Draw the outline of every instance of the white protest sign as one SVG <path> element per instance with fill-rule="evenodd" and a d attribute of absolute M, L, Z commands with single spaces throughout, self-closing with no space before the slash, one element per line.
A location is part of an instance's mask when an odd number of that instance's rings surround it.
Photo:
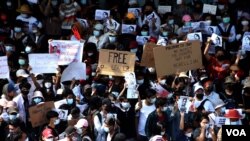
<path fill-rule="evenodd" d="M 31 3 L 36 4 L 38 3 L 38 0 L 26 0 Z"/>
<path fill-rule="evenodd" d="M 59 109 L 60 106 L 64 104 L 68 104 L 67 103 L 66 99 L 62 99 L 64 100 L 61 100 L 54 102 L 55 109 Z"/>
<path fill-rule="evenodd" d="M 155 12 L 153 12 L 147 16 L 146 19 L 149 23 L 150 22 L 154 19 L 157 20 L 157 17 Z"/>
<path fill-rule="evenodd" d="M 202 36 L 201 32 L 197 32 L 195 33 L 191 33 L 187 34 L 187 39 L 191 41 L 196 40 L 200 40 L 198 41 L 202 42 Z"/>
<path fill-rule="evenodd" d="M 246 51 L 250 51 L 250 35 L 244 35 L 242 41 L 242 49 Z"/>
<path fill-rule="evenodd" d="M 191 26 L 193 30 L 194 29 L 199 30 L 200 28 L 200 22 L 191 22 Z"/>
<path fill-rule="evenodd" d="M 188 96 L 180 96 L 179 100 L 178 101 L 178 107 L 181 112 L 185 112 L 188 113 L 189 109 L 189 108 L 191 105 L 191 103 Z"/>
<path fill-rule="evenodd" d="M 58 64 L 58 56 L 55 54 L 30 54 L 28 55 L 29 61 L 29 65 L 30 65 L 32 69 L 31 72 L 35 74 L 44 73 L 55 73 L 57 72 Z"/>
<path fill-rule="evenodd" d="M 151 36 L 136 36 L 136 40 L 138 44 L 139 45 L 143 45 L 148 42 L 148 41 L 150 37 Z"/>
<path fill-rule="evenodd" d="M 60 119 L 65 121 L 66 119 L 67 121 L 68 114 L 68 110 L 58 109 L 56 109 L 57 113 L 59 114 L 58 117 Z"/>
<path fill-rule="evenodd" d="M 61 82 L 67 81 L 71 81 L 74 77 L 75 80 L 86 80 L 86 64 L 81 62 L 73 62 L 67 66 L 63 72 L 61 78 Z"/>
<path fill-rule="evenodd" d="M 110 30 L 118 30 L 120 27 L 120 22 L 119 24 L 116 20 L 112 19 L 111 20 L 107 20 L 106 23 L 106 27 Z"/>
<path fill-rule="evenodd" d="M 122 24 L 122 33 L 134 33 L 136 30 L 136 25 L 134 25 Z"/>
<path fill-rule="evenodd" d="M 164 37 L 160 36 L 159 35 L 158 40 L 156 45 L 166 46 L 168 43 L 168 37 Z"/>
<path fill-rule="evenodd" d="M 142 12 L 141 8 L 128 8 L 128 12 L 130 12 L 134 14 L 136 18 L 140 16 L 141 10 Z"/>
<path fill-rule="evenodd" d="M 213 33 L 211 37 L 211 39 L 215 46 L 219 46 L 222 47 L 222 37 L 214 33 Z"/>
<path fill-rule="evenodd" d="M 215 26 L 207 26 L 206 25 L 205 30 L 208 35 L 211 35 L 216 32 L 216 28 L 218 27 Z"/>
<path fill-rule="evenodd" d="M 215 117 L 215 125 L 218 127 L 222 127 L 222 125 L 225 125 L 226 118 L 224 117 Z"/>
<path fill-rule="evenodd" d="M 58 61 L 58 65 L 67 65 L 72 62 L 82 62 L 83 52 L 83 43 L 78 41 L 60 40 L 51 40 L 53 41 L 49 41 L 49 53 L 54 53 L 58 56 L 59 60 Z"/>
<path fill-rule="evenodd" d="M 89 26 L 88 21 L 86 19 L 76 18 L 76 20 L 80 23 L 81 23 L 82 26 L 86 28 L 90 27 Z"/>
<path fill-rule="evenodd" d="M 137 86 L 135 74 L 134 72 L 127 72 L 124 74 L 125 76 L 124 78 L 127 84 L 127 98 L 130 99 L 137 99 L 138 97 L 137 92 L 136 94 L 137 90 L 136 91 Z"/>
<path fill-rule="evenodd" d="M 151 88 L 155 90 L 157 93 L 157 97 L 162 97 L 166 98 L 168 96 L 169 92 L 159 84 L 157 83 L 152 83 L 152 84 Z"/>
<path fill-rule="evenodd" d="M 203 7 L 203 13 L 208 13 L 214 15 L 216 15 L 217 7 L 218 6 L 214 5 L 204 4 Z"/>
<path fill-rule="evenodd" d="M 164 14 L 170 12 L 171 12 L 171 6 L 167 6 L 159 5 L 158 8 L 158 13 L 160 14 Z"/>
<path fill-rule="evenodd" d="M 110 14 L 110 10 L 103 10 L 97 9 L 95 12 L 95 20 L 104 20 L 109 18 Z"/>
<path fill-rule="evenodd" d="M 0 58 L 0 78 L 4 78 L 2 79 L 6 78 L 9 78 L 9 71 L 10 73 L 8 63 L 7 56 L 3 56 L 1 57 Z"/>

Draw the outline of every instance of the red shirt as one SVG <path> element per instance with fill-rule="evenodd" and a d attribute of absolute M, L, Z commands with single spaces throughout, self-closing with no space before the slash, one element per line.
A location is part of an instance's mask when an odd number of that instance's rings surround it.
<path fill-rule="evenodd" d="M 226 60 L 225 59 L 222 63 L 218 63 L 220 62 L 214 57 L 211 57 L 209 61 L 209 64 L 207 69 L 211 78 L 216 79 L 223 80 L 227 75 L 229 71 L 230 63 L 230 61 Z"/>

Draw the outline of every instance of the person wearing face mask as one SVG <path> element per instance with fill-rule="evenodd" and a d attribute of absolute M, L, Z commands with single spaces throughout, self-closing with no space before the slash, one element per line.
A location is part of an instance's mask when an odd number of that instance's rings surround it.
<path fill-rule="evenodd" d="M 18 62 L 18 63 L 20 67 L 20 69 L 28 70 L 29 65 L 28 64 L 28 55 L 23 52 L 19 55 Z"/>
<path fill-rule="evenodd" d="M 40 91 L 35 91 L 32 97 L 31 101 L 31 105 L 36 105 L 40 104 L 44 102 L 44 98 L 42 92 Z"/>
<path fill-rule="evenodd" d="M 60 115 L 55 111 L 51 110 L 52 111 L 48 111 L 46 114 L 46 116 L 48 123 L 44 128 L 42 131 L 42 132 L 49 129 L 52 130 L 52 135 L 53 133 L 54 137 L 59 137 L 57 136 L 61 133 L 58 132 L 58 125 L 60 124 L 60 120 L 58 116 Z"/>
<path fill-rule="evenodd" d="M 19 87 L 21 91 L 20 95 L 19 93 L 16 97 L 14 97 L 13 101 L 17 103 L 17 106 L 20 112 L 20 118 L 24 123 L 28 125 L 29 113 L 28 115 L 29 111 L 30 110 L 28 110 L 30 106 L 28 96 L 31 86 L 28 82 L 24 82 L 20 83 Z"/>
<path fill-rule="evenodd" d="M 193 32 L 193 27 L 192 29 L 191 23 L 193 19 L 192 18 L 189 14 L 185 14 L 184 16 L 183 14 L 182 20 L 182 24 L 183 26 L 178 29 L 177 34 L 179 39 L 180 39 L 184 38 L 187 34 Z"/>
<path fill-rule="evenodd" d="M 166 99 L 164 98 L 157 98 L 155 102 L 155 105 L 156 109 L 148 115 L 148 117 L 146 121 L 145 130 L 146 136 L 147 134 L 148 139 L 155 135 L 163 135 L 171 133 L 171 130 L 169 129 L 163 128 L 169 126 L 166 124 L 170 121 L 169 120 L 168 116 L 166 112 L 167 110 L 167 106 Z"/>
<path fill-rule="evenodd" d="M 176 139 L 176 141 L 193 141 L 192 135 L 193 133 L 193 125 L 187 121 L 185 123 L 185 114 L 184 112 L 180 112 L 180 124 L 179 128 L 180 130 Z"/>
<path fill-rule="evenodd" d="M 146 123 L 148 117 L 151 112 L 155 111 L 156 107 L 155 108 L 156 95 L 156 91 L 152 89 L 147 89 L 144 94 L 146 95 L 146 98 L 142 100 L 138 101 L 135 107 L 135 111 L 137 112 L 135 119 L 136 117 L 136 121 L 137 137 L 137 141 L 148 141 L 148 139 L 147 135 L 145 131 L 145 127 Z"/>
<path fill-rule="evenodd" d="M 236 51 L 238 51 L 238 49 L 236 45 L 235 46 L 236 40 L 236 30 L 235 25 L 234 25 L 230 22 L 231 20 L 230 16 L 226 13 L 225 13 L 222 18 L 222 22 L 218 24 L 217 29 L 219 30 L 216 30 L 216 34 L 222 36 L 223 42 L 223 47 L 226 51 L 227 52 L 234 56 Z"/>
<path fill-rule="evenodd" d="M 104 32 L 104 26 L 100 23 L 98 23 L 94 25 L 93 31 L 93 35 L 89 37 L 90 38 L 86 41 L 89 42 L 95 43 L 96 47 L 97 45 L 97 50 L 98 50 L 104 47 L 105 43 L 107 43 L 109 40 L 108 36 L 102 32 Z"/>
<path fill-rule="evenodd" d="M 230 109 L 228 110 L 227 110 L 224 116 L 225 117 L 226 117 L 225 125 L 242 125 L 242 120 L 241 122 L 242 116 L 237 109 Z"/>
<path fill-rule="evenodd" d="M 131 103 L 126 97 L 122 96 L 120 97 L 119 98 L 119 105 L 117 105 L 118 109 L 117 110 L 117 119 L 119 120 L 120 132 L 125 134 L 127 138 L 127 139 L 134 138 L 135 136 L 136 131 L 135 130 L 135 120 L 134 122 L 135 117 L 135 113 L 133 108 L 130 103 Z"/>
<path fill-rule="evenodd" d="M 175 22 L 175 18 L 173 13 L 167 13 L 163 15 L 163 19 L 166 19 L 166 22 L 160 26 L 162 27 L 161 28 L 169 29 L 168 30 L 170 35 L 171 34 L 177 34 L 177 31 L 179 27 Z"/>
<path fill-rule="evenodd" d="M 92 70 L 92 65 L 97 64 L 98 62 L 98 52 L 96 44 L 92 42 L 87 42 L 86 44 L 85 42 L 84 48 L 83 55 L 84 53 L 83 58 L 84 62 L 88 65 L 86 66 L 89 66 L 92 72 L 95 72 L 95 70 Z"/>
<path fill-rule="evenodd" d="M 29 138 L 27 134 L 25 129 L 21 127 L 21 124 L 19 120 L 15 120 L 17 121 L 13 121 L 9 122 L 8 126 L 8 130 L 9 134 L 8 132 L 6 140 L 7 141 L 22 140 L 29 140 L 32 138 Z"/>
<path fill-rule="evenodd" d="M 30 5 L 25 4 L 21 5 L 19 9 L 17 9 L 17 13 L 18 12 L 21 14 L 17 16 L 16 19 L 17 20 L 23 21 L 22 22 L 24 26 L 23 29 L 24 33 L 32 33 L 32 25 L 38 23 L 42 24 L 41 23 L 41 22 L 36 19 L 38 18 L 36 18 L 32 16 L 31 17 L 32 12 L 29 6 Z"/>
<path fill-rule="evenodd" d="M 76 129 L 77 134 L 80 136 L 80 140 L 88 141 L 92 141 L 92 140 L 89 135 L 88 131 L 89 127 L 89 124 L 87 120 L 83 118 L 84 119 L 79 119 L 75 125 L 74 126 Z"/>
<path fill-rule="evenodd" d="M 225 113 L 226 108 L 225 107 L 225 103 L 222 101 L 220 101 L 215 107 L 215 112 L 211 113 L 208 115 L 209 119 L 209 124 L 215 125 L 215 129 L 217 130 L 222 126 L 216 125 L 216 118 L 219 117 L 223 117 Z"/>
<path fill-rule="evenodd" d="M 194 140 L 211 141 L 216 141 L 217 139 L 216 133 L 217 134 L 212 126 L 209 125 L 209 119 L 207 115 L 203 115 L 198 119 L 200 123 L 200 126 L 194 130 L 193 134 L 193 138 Z"/>

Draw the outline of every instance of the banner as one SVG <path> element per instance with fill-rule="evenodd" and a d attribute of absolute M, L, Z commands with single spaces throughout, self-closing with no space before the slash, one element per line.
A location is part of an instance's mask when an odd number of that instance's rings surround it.
<path fill-rule="evenodd" d="M 164 14 L 169 12 L 170 14 L 171 10 L 171 6 L 167 6 L 159 5 L 158 8 L 158 13 L 160 14 Z"/>
<path fill-rule="evenodd" d="M 75 80 L 86 80 L 86 64 L 81 62 L 74 62 L 70 64 L 65 68 L 65 69 L 62 74 L 61 78 L 61 82 L 67 81 L 71 81 L 74 77 Z"/>
<path fill-rule="evenodd" d="M 29 65 L 30 65 L 32 69 L 31 72 L 35 74 L 46 73 L 56 73 L 58 67 L 57 62 L 58 64 L 58 56 L 55 54 L 30 54 L 28 55 L 29 61 Z"/>
<path fill-rule="evenodd" d="M 98 52 L 100 52 L 99 57 L 99 61 L 98 66 L 100 69 L 100 74 L 106 75 L 123 76 L 125 72 L 134 72 L 135 58 L 135 53 L 133 53 L 125 51 L 121 51 L 111 50 L 102 49 Z"/>
<path fill-rule="evenodd" d="M 134 25 L 122 24 L 122 31 L 123 35 L 125 33 L 134 33 L 136 30 L 136 25 Z"/>
<path fill-rule="evenodd" d="M 158 47 L 162 47 L 151 43 L 146 43 L 143 48 L 143 52 L 141 61 L 140 65 L 142 66 L 151 67 L 155 67 L 155 63 L 154 59 L 153 48 Z"/>
<path fill-rule="evenodd" d="M 203 13 L 208 13 L 214 15 L 216 15 L 217 7 L 218 6 L 214 5 L 204 4 L 203 7 Z"/>
<path fill-rule="evenodd" d="M 109 18 L 110 14 L 110 10 L 106 10 L 96 9 L 95 14 L 95 20 L 104 20 Z"/>
<path fill-rule="evenodd" d="M 186 71 L 194 69 L 201 68 L 202 66 L 202 59 L 200 43 L 199 41 L 192 41 L 190 42 L 185 42 L 177 44 L 169 45 L 165 47 L 164 46 L 155 48 L 153 48 L 154 58 L 155 62 L 155 66 L 157 74 L 159 77 L 161 76 L 174 74 L 178 71 L 183 72 L 181 71 Z"/>
<path fill-rule="evenodd" d="M 30 119 L 32 126 L 33 127 L 37 127 L 41 125 L 44 125 L 47 121 L 46 115 L 48 111 L 52 110 L 53 108 L 54 110 L 54 102 L 52 101 L 48 102 L 42 103 L 41 104 L 33 106 L 29 108 Z"/>
<path fill-rule="evenodd" d="M 9 72 L 10 72 L 8 64 L 7 56 L 3 56 L 1 57 L 0 58 L 0 79 L 3 78 L 3 79 L 8 78 L 9 78 Z"/>
<path fill-rule="evenodd" d="M 54 53 L 59 57 L 58 64 L 59 65 L 67 65 L 72 62 L 82 62 L 83 52 L 83 43 L 82 43 L 78 41 L 60 40 L 51 40 L 53 41 L 49 41 L 49 53 Z"/>

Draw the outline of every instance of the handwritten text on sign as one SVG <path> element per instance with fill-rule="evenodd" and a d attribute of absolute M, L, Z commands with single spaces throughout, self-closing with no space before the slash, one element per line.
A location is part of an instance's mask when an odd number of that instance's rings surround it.
<path fill-rule="evenodd" d="M 98 65 L 100 69 L 100 74 L 108 75 L 123 76 L 125 72 L 133 72 L 134 70 L 135 58 L 135 54 L 130 52 L 122 51 L 108 50 L 102 49 L 101 51 L 100 49 L 99 61 Z"/>
<path fill-rule="evenodd" d="M 9 68 L 7 61 L 7 56 L 2 56 L 4 57 L 0 57 L 0 78 L 9 78 L 9 71 L 10 73 Z"/>
<path fill-rule="evenodd" d="M 176 73 L 177 69 L 179 71 L 185 71 L 195 69 L 202 67 L 201 50 L 199 41 L 193 41 L 191 42 L 186 42 L 178 44 L 170 45 L 166 47 L 154 48 L 153 50 L 154 54 L 155 64 L 158 77 L 159 76 L 169 75 L 172 74 Z"/>

